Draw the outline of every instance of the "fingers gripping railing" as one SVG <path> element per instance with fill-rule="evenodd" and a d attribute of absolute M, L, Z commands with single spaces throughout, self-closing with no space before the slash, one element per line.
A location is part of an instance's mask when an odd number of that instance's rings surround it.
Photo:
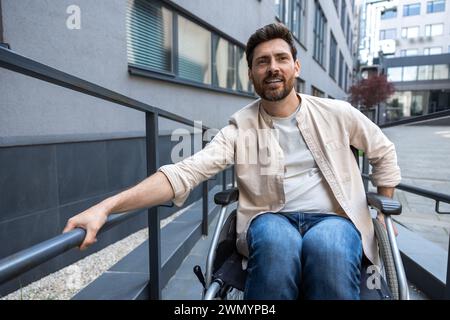
<path fill-rule="evenodd" d="M 18 252 L 1 260 L 0 261 L 0 284 L 1 284 L 20 275 L 25 272 L 69 250 L 80 246 L 84 239 L 86 234 L 85 229 L 77 228 L 73 230 L 59 235 L 55 237 Z M 100 229 L 99 234 L 104 232 L 121 223 L 134 217 L 139 214 L 139 210 L 134 212 L 110 215 L 107 220 L 104 226 Z"/>

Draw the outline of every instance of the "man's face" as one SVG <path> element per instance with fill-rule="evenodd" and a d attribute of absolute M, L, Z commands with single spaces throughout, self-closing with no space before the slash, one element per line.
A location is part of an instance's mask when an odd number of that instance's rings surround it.
<path fill-rule="evenodd" d="M 285 41 L 281 39 L 274 39 L 262 43 L 257 46 L 254 51 L 252 63 L 252 67 L 249 71 L 249 77 L 253 84 L 257 93 L 262 99 L 270 101 L 278 101 L 283 99 L 288 96 L 293 89 L 295 80 L 299 73 L 300 67 L 298 60 L 294 61 L 289 44 Z"/>

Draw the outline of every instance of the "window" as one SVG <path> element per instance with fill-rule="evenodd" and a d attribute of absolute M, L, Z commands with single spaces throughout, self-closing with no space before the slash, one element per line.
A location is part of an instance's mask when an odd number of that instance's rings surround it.
<path fill-rule="evenodd" d="M 306 39 L 306 16 L 307 12 L 306 7 L 306 0 L 276 0 L 275 5 L 279 19 L 290 29 L 295 38 L 297 38 L 300 43 L 304 44 Z"/>
<path fill-rule="evenodd" d="M 387 72 L 389 81 L 397 82 L 406 81 L 413 81 L 420 80 L 418 81 L 437 80 L 444 80 L 449 79 L 449 64 L 440 64 L 438 65 L 432 65 L 410 66 L 388 68 Z"/>
<path fill-rule="evenodd" d="M 388 68 L 387 72 L 388 76 L 388 80 L 394 82 L 398 82 L 402 81 L 402 67 L 394 67 L 392 68 Z"/>
<path fill-rule="evenodd" d="M 321 7 L 317 1 L 316 4 L 315 18 L 314 33 L 314 53 L 313 58 L 321 65 L 325 64 L 324 63 L 325 38 L 325 34 L 327 21 Z"/>
<path fill-rule="evenodd" d="M 348 78 L 348 84 L 346 90 L 346 92 L 349 92 L 350 90 L 350 86 L 352 85 L 353 81 L 352 71 L 349 67 Z"/>
<path fill-rule="evenodd" d="M 422 115 L 423 113 L 423 108 L 425 103 L 425 99 L 424 98 L 425 92 L 415 91 L 412 92 L 411 107 L 411 115 L 414 116 Z"/>
<path fill-rule="evenodd" d="M 300 93 L 304 93 L 306 88 L 305 85 L 305 81 L 303 79 L 299 78 L 297 78 L 296 81 L 296 91 Z"/>
<path fill-rule="evenodd" d="M 346 63 L 345 65 L 344 80 L 344 89 L 343 87 L 344 91 L 346 91 L 347 93 L 348 89 L 347 91 L 348 85 L 348 67 Z"/>
<path fill-rule="evenodd" d="M 207 30 L 188 20 L 180 16 L 178 18 L 178 57 L 179 77 L 206 84 L 211 84 L 211 33 Z"/>
<path fill-rule="evenodd" d="M 397 7 L 393 8 L 391 8 L 384 10 L 386 11 L 381 12 L 381 19 L 383 20 L 395 18 L 397 17 Z"/>
<path fill-rule="evenodd" d="M 435 0 L 433 1 L 428 1 L 427 4 L 427 13 L 444 12 L 445 10 L 445 0 Z"/>
<path fill-rule="evenodd" d="M 281 22 L 281 17 L 283 17 L 283 0 L 275 0 L 275 9 L 276 15 L 280 20 Z"/>
<path fill-rule="evenodd" d="M 403 7 L 403 16 L 409 16 L 420 15 L 420 3 L 415 3 L 413 4 L 404 5 Z"/>
<path fill-rule="evenodd" d="M 341 27 L 345 34 L 345 30 L 346 14 L 346 0 L 341 0 L 341 15 L 340 17 Z"/>
<path fill-rule="evenodd" d="M 402 28 L 402 38 L 417 38 L 419 35 L 419 30 L 420 32 L 419 26 L 413 26 L 415 27 L 410 27 Z"/>
<path fill-rule="evenodd" d="M 418 49 L 403 49 L 405 50 L 401 50 L 400 55 L 401 57 L 408 56 L 414 56 L 418 55 Z"/>
<path fill-rule="evenodd" d="M 292 31 L 293 35 L 298 39 L 300 43 L 305 44 L 306 38 L 306 22 L 307 24 L 306 15 L 307 12 L 306 7 L 306 0 L 295 0 L 293 3 L 293 14 Z"/>
<path fill-rule="evenodd" d="M 432 36 L 438 36 L 443 34 L 443 29 L 444 25 L 442 24 L 430 24 L 425 26 L 425 36 L 429 37 Z"/>
<path fill-rule="evenodd" d="M 418 80 L 432 80 L 433 78 L 433 65 L 422 65 L 418 67 Z"/>
<path fill-rule="evenodd" d="M 337 49 L 337 43 L 333 33 L 330 33 L 330 41 L 329 68 L 329 74 L 331 78 L 336 80 L 336 69 Z"/>
<path fill-rule="evenodd" d="M 445 64 L 442 64 L 438 65 L 434 65 L 433 74 L 433 80 L 438 80 L 449 79 L 449 65 Z"/>
<path fill-rule="evenodd" d="M 353 49 L 353 31 L 350 31 L 349 43 L 348 43 L 350 51 L 350 53 L 353 55 L 354 54 Z"/>
<path fill-rule="evenodd" d="M 351 26 L 349 17 L 347 15 L 346 35 L 346 38 L 348 47 L 350 48 L 351 40 L 352 40 L 351 37 Z"/>
<path fill-rule="evenodd" d="M 343 57 L 342 52 L 339 52 L 339 66 L 338 83 L 339 87 L 343 88 L 342 87 L 343 83 L 343 77 L 344 69 L 343 71 L 344 65 L 344 61 Z"/>
<path fill-rule="evenodd" d="M 325 93 L 314 86 L 312 86 L 312 95 L 318 97 L 323 97 L 321 98 L 325 97 Z"/>
<path fill-rule="evenodd" d="M 425 48 L 424 51 L 424 55 L 429 55 L 442 54 L 442 47 L 432 47 L 430 48 Z"/>
<path fill-rule="evenodd" d="M 172 22 L 173 16 L 172 12 L 156 3 L 140 0 L 135 0 L 132 6 L 128 6 L 127 17 L 127 49 L 128 63 L 134 66 L 138 66 L 158 71 L 169 72 L 173 72 L 172 59 Z"/>
<path fill-rule="evenodd" d="M 213 54 L 214 78 L 213 82 L 220 87 L 235 90 L 236 88 L 236 55 L 235 57 L 236 46 L 232 44 L 228 41 L 224 39 L 219 37 L 215 37 L 214 41 L 213 50 Z"/>
<path fill-rule="evenodd" d="M 292 30 L 292 1 L 294 0 L 283 0 L 283 11 L 282 20 L 285 25 L 291 30 Z"/>
<path fill-rule="evenodd" d="M 128 0 L 127 19 L 127 52 L 129 68 L 131 73 L 147 74 L 148 76 L 191 85 L 250 94 L 254 92 L 247 73 L 248 69 L 243 46 L 227 39 L 226 35 L 220 36 L 214 32 L 171 9 L 162 2 L 154 0 Z"/>
<path fill-rule="evenodd" d="M 413 81 L 417 80 L 417 73 L 418 67 L 416 66 L 406 66 L 408 67 L 403 67 L 403 71 L 402 80 L 405 81 Z"/>
<path fill-rule="evenodd" d="M 338 12 L 339 4 L 339 0 L 333 0 L 334 4 L 335 7 L 337 12 Z M 344 1 L 346 0 L 341 0 Z"/>
<path fill-rule="evenodd" d="M 380 30 L 380 40 L 392 39 L 396 39 L 396 29 L 394 28 L 392 29 L 388 29 Z"/>
<path fill-rule="evenodd" d="M 237 65 L 238 69 L 237 86 L 237 91 L 251 92 L 253 91 L 252 86 L 249 80 L 248 75 L 248 66 L 247 64 L 245 52 L 243 48 L 238 47 L 237 50 L 237 60 L 238 64 Z"/>

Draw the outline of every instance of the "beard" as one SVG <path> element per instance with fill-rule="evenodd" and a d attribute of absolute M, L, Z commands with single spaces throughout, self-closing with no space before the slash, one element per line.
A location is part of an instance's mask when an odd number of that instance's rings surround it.
<path fill-rule="evenodd" d="M 254 81 L 254 87 L 257 94 L 263 99 L 269 101 L 278 101 L 282 100 L 288 96 L 292 90 L 294 86 L 294 77 L 291 77 L 286 80 L 284 76 L 278 75 L 274 75 L 270 74 L 261 81 Z M 273 80 L 279 80 L 278 85 L 274 86 L 276 85 L 266 82 Z"/>

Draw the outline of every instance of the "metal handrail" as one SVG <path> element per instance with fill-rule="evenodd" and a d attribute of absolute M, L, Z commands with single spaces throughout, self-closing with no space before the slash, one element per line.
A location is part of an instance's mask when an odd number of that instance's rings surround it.
<path fill-rule="evenodd" d="M 378 126 L 382 129 L 407 124 L 414 124 L 422 122 L 445 117 L 450 117 L 450 110 L 443 110 L 445 111 L 441 111 L 419 116 L 414 116 L 399 120 L 391 122 L 386 123 Z"/>
<path fill-rule="evenodd" d="M 39 265 L 73 248 L 80 246 L 84 239 L 86 234 L 85 229 L 78 228 L 59 235 L 18 252 L 0 260 L 0 285 Z M 99 230 L 98 235 L 105 232 L 113 227 L 139 215 L 143 211 L 132 211 L 128 213 L 113 214 L 108 217 L 106 222 L 103 227 Z"/>
<path fill-rule="evenodd" d="M 441 193 L 409 185 L 403 183 L 399 183 L 395 188 L 401 190 L 418 195 L 419 195 L 426 198 L 432 199 L 436 201 L 436 203 L 442 202 L 450 204 L 450 195 L 448 195 Z M 362 174 L 363 179 L 371 181 L 369 174 Z M 443 214 L 445 213 L 441 212 L 435 211 L 438 213 Z"/>
<path fill-rule="evenodd" d="M 7 48 L 0 46 L 0 68 L 6 69 L 62 87 L 140 111 L 145 113 L 146 121 L 147 176 L 157 171 L 159 163 L 158 136 L 158 118 L 160 117 L 189 126 L 196 126 L 195 122 L 162 109 L 152 106 L 80 78 L 48 66 L 14 52 Z M 8 257 L 0 261 L 0 272 L 4 281 L 16 276 L 70 249 L 79 244 L 84 235 L 84 230 L 75 230 L 70 233 L 61 235 Z M 150 298 L 155 299 L 160 299 L 163 284 L 161 279 L 160 224 L 161 219 L 158 211 L 158 205 L 148 209 L 149 248 L 150 280 Z M 203 200 L 202 233 L 207 236 L 208 228 L 208 179 L 203 184 L 202 194 Z M 111 226 L 125 220 L 119 219 L 116 223 L 113 216 L 113 221 L 109 222 Z M 210 127 L 201 125 L 202 133 Z M 104 226 L 100 231 L 104 231 L 109 228 Z"/>

